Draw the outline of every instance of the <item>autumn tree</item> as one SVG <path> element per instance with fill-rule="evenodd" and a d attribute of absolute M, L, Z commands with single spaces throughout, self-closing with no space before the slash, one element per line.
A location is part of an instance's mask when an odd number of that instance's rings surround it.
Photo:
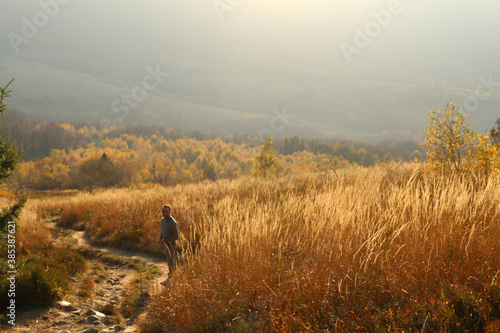
<path fill-rule="evenodd" d="M 352 143 L 346 143 L 348 144 L 340 145 L 336 145 L 334 149 L 334 153 L 333 154 L 337 156 L 347 160 L 350 162 L 358 162 L 357 157 L 357 153 Z"/>
<path fill-rule="evenodd" d="M 204 179 L 208 179 L 214 181 L 217 179 L 217 175 L 214 169 L 214 164 L 216 163 L 209 163 L 208 159 L 206 158 L 205 157 L 202 161 L 201 165 L 200 167 L 203 172 L 203 177 Z"/>
<path fill-rule="evenodd" d="M 454 102 L 450 102 L 447 106 L 445 110 L 440 109 L 434 110 L 429 112 L 428 126 L 424 129 L 427 134 L 424 139 L 420 144 L 426 148 L 427 152 L 427 158 L 426 162 L 427 170 L 443 173 L 454 173 L 462 176 L 472 176 L 476 181 L 489 175 L 494 172 L 498 172 L 499 148 L 491 144 L 489 136 L 475 133 L 470 129 L 469 117 L 460 112 L 458 107 Z"/>
<path fill-rule="evenodd" d="M 113 185 L 115 180 L 114 173 L 114 167 L 112 162 L 104 152 L 100 157 L 93 157 L 89 158 L 84 161 L 78 166 L 76 176 L 78 181 L 83 185 L 88 187 L 90 192 L 97 186 L 107 187 Z"/>
<path fill-rule="evenodd" d="M 259 176 L 263 176 L 264 178 L 275 175 L 277 168 L 277 154 L 274 148 L 274 139 L 271 137 L 266 137 L 264 144 L 260 148 L 260 153 L 255 157 L 254 162 L 255 162 L 254 167 L 253 174 Z"/>
<path fill-rule="evenodd" d="M 4 184 L 8 182 L 8 179 L 15 169 L 20 155 L 12 139 L 5 136 L 2 136 L 0 131 L 0 184 Z M 4 230 L 8 222 L 18 218 L 24 205 L 28 198 L 24 196 L 17 201 L 16 203 L 9 207 L 3 208 L 0 214 L 0 230 Z M 10 96 L 11 90 L 7 90 L 9 86 L 13 81 L 12 79 L 4 88 L 0 88 L 0 114 L 4 114 L 7 109 L 7 105 L 3 101 Z"/>
<path fill-rule="evenodd" d="M 116 184 L 130 184 L 139 180 L 139 173 L 142 164 L 141 160 L 134 151 L 126 153 L 122 151 L 118 151 L 113 156 L 113 160 L 115 180 Z"/>
<path fill-rule="evenodd" d="M 149 168 L 149 171 L 155 183 L 164 184 L 171 180 L 172 176 L 174 172 L 174 168 L 173 164 L 169 158 L 163 154 L 161 155 L 154 153 L 152 159 L 151 164 Z"/>

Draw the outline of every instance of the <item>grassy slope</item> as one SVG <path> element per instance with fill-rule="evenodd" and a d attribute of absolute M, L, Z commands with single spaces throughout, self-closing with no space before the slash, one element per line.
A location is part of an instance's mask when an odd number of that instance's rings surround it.
<path fill-rule="evenodd" d="M 180 248 L 182 265 L 172 286 L 174 290 L 154 298 L 142 325 L 144 332 L 219 330 L 295 331 L 300 330 L 376 331 L 380 329 L 432 330 L 495 329 L 500 322 L 500 287 L 497 281 L 499 269 L 500 197 L 498 179 L 491 179 L 485 187 L 475 188 L 455 179 L 438 179 L 420 175 L 414 165 L 391 165 L 367 169 L 345 170 L 337 176 L 314 175 L 270 180 L 250 178 L 165 188 L 108 191 L 92 195 L 83 194 L 67 201 L 48 203 L 46 207 L 64 206 L 60 221 L 67 224 L 84 221 L 84 227 L 93 239 L 121 246 L 130 246 L 156 252 L 160 206 L 166 201 L 171 204 L 181 232 Z"/>

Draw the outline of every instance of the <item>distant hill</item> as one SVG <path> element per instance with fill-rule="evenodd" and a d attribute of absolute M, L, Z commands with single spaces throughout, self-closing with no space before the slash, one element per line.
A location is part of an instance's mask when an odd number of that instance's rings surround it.
<path fill-rule="evenodd" d="M 497 31 L 499 23 L 489 14 L 465 0 L 452 2 L 448 1 L 437 4 L 426 1 L 404 3 L 402 13 L 392 16 L 390 24 L 347 62 L 339 47 L 343 42 L 354 45 L 358 34 L 370 22 L 374 22 L 373 12 L 385 11 L 388 5 L 382 1 L 368 5 L 310 5 L 309 12 L 303 13 L 299 3 L 283 7 L 283 12 L 266 15 L 256 10 L 264 3 L 241 4 L 225 21 L 220 21 L 214 9 L 209 6 L 199 12 L 189 3 L 164 4 L 148 1 L 126 5 L 121 2 L 61 4 L 57 13 L 25 44 L 19 44 L 16 51 L 12 44 L 12 33 L 22 37 L 23 25 L 44 9 L 35 1 L 5 4 L 11 15 L 0 23 L 6 33 L 0 37 L 0 80 L 6 82 L 15 77 L 10 107 L 21 110 L 27 115 L 47 120 L 99 122 L 106 124 L 139 124 L 224 133 L 272 134 L 277 137 L 292 136 L 365 140 L 404 139 L 419 140 L 428 111 L 445 105 L 452 98 L 459 104 L 467 102 L 473 106 L 472 121 L 474 130 L 484 132 L 490 129 L 498 116 L 500 71 L 497 61 L 500 51 L 491 47 L 484 32 Z M 466 16 L 473 23 L 464 26 L 461 22 Z M 144 91 L 144 81 L 155 88 Z M 112 15 L 119 7 L 121 15 Z M 152 73 L 161 74 L 157 81 Z M 93 20 L 81 20 L 86 15 Z"/>

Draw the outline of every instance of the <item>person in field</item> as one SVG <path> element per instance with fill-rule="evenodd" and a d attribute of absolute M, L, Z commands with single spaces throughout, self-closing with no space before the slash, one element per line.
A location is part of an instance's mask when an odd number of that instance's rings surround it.
<path fill-rule="evenodd" d="M 165 281 L 161 282 L 165 286 L 167 282 L 172 276 L 176 268 L 176 242 L 179 236 L 177 223 L 174 218 L 170 214 L 172 208 L 168 205 L 164 205 L 162 208 L 162 214 L 163 216 L 160 222 L 161 226 L 161 233 L 159 239 L 159 243 L 163 248 L 166 255 L 168 267 L 169 268 L 168 277 Z"/>

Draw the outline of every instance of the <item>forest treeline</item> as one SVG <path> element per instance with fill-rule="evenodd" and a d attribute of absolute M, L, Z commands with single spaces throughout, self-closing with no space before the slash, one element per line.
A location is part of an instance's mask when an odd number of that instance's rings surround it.
<path fill-rule="evenodd" d="M 10 181 L 19 188 L 31 188 L 40 190 L 57 189 L 85 189 L 92 190 L 96 187 L 125 186 L 142 183 L 174 184 L 180 182 L 194 182 L 209 179 L 234 178 L 252 173 L 254 159 L 262 142 L 261 138 L 245 134 L 231 134 L 219 135 L 208 133 L 132 125 L 99 129 L 99 124 L 77 123 L 49 123 L 28 118 L 19 112 L 8 112 L 0 126 L 1 134 L 11 136 L 23 154 L 18 169 Z M 296 137 L 276 139 L 274 147 L 277 153 L 278 165 L 278 174 L 290 174 L 326 171 L 351 165 L 370 166 L 396 159 L 406 160 L 418 146 L 413 142 L 386 141 L 377 146 L 349 142 L 320 139 L 307 139 Z"/>

